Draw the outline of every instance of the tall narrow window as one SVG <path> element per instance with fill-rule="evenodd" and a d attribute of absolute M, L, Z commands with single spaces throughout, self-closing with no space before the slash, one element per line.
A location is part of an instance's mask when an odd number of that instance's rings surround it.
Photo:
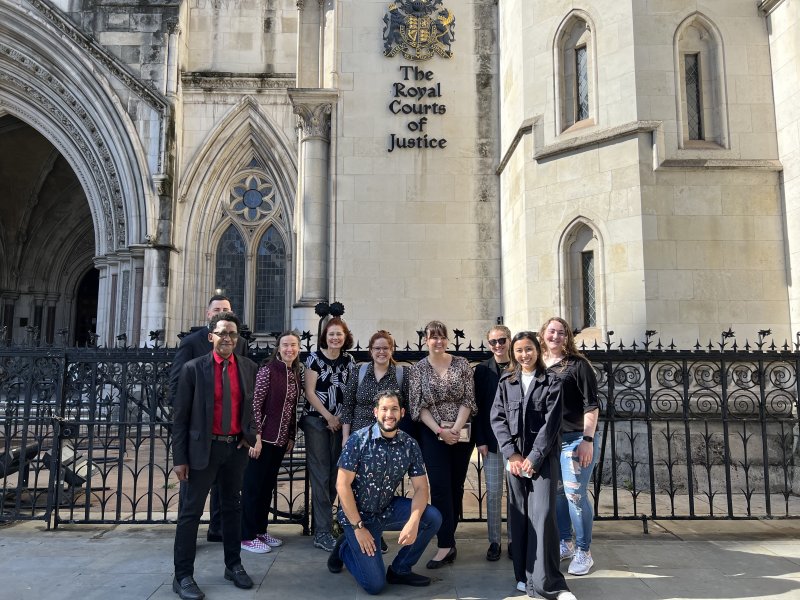
<path fill-rule="evenodd" d="M 583 327 L 592 327 L 596 326 L 596 295 L 595 282 L 594 251 L 586 251 L 581 253 L 582 296 L 583 314 Z"/>
<path fill-rule="evenodd" d="M 576 113 L 577 120 L 580 121 L 589 118 L 589 92 L 588 69 L 588 57 L 587 48 L 585 45 L 575 49 L 575 64 L 576 74 L 575 78 L 576 84 L 576 98 L 577 102 Z"/>
<path fill-rule="evenodd" d="M 245 246 L 243 238 L 235 226 L 230 225 L 223 235 L 218 244 L 216 259 L 215 288 L 223 290 L 224 294 L 230 298 L 233 310 L 239 315 L 243 314 L 244 308 L 245 272 Z"/>
<path fill-rule="evenodd" d="M 687 120 L 689 140 L 700 140 L 704 139 L 703 132 L 703 113 L 701 97 L 701 88 L 700 57 L 699 53 L 685 54 L 684 60 L 686 95 Z"/>
<path fill-rule="evenodd" d="M 593 35 L 593 27 L 587 19 L 589 15 L 579 10 L 574 10 L 564 20 L 556 33 L 554 48 L 554 62 L 556 81 L 556 124 L 558 133 L 565 131 L 579 123 L 581 127 L 597 124 L 597 68 Z"/>
<path fill-rule="evenodd" d="M 270 226 L 265 232 L 259 242 L 257 254 L 255 287 L 256 297 L 255 326 L 257 332 L 281 332 L 284 328 L 285 318 L 286 256 L 285 243 L 276 228 Z"/>

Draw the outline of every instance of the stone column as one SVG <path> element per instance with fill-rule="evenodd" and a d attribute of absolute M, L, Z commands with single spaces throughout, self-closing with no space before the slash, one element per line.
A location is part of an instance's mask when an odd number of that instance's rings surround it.
<path fill-rule="evenodd" d="M 134 271 L 134 282 L 136 293 L 141 294 L 141 302 L 139 307 L 134 306 L 134 316 L 140 316 L 137 323 L 139 330 L 135 337 L 138 343 L 148 344 L 150 331 L 164 330 L 166 326 L 166 310 L 168 305 L 169 267 L 171 254 L 174 249 L 171 243 L 173 211 L 173 196 L 171 179 L 165 176 L 155 176 L 154 180 L 158 197 L 158 207 L 157 224 L 155 233 L 147 236 L 147 245 L 144 250 L 142 271 Z"/>
<path fill-rule="evenodd" d="M 300 162 L 296 214 L 297 240 L 297 305 L 302 306 L 312 306 L 319 301 L 328 299 L 329 265 L 329 234 L 330 230 L 329 167 L 331 116 L 339 95 L 336 90 L 295 88 L 288 90 L 298 121 L 300 132 Z"/>
<path fill-rule="evenodd" d="M 321 20 L 321 3 L 315 0 L 296 0 L 298 11 L 297 62 L 297 84 L 302 87 L 316 87 L 320 85 L 320 66 L 321 38 L 320 29 L 322 25 Z"/>

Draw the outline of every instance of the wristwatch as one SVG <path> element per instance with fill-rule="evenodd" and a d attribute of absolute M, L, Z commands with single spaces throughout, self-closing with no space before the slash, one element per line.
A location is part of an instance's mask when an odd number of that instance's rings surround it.
<path fill-rule="evenodd" d="M 355 529 L 363 529 L 364 527 L 364 525 L 363 520 L 359 520 L 354 526 Z"/>
<path fill-rule="evenodd" d="M 593 436 L 584 435 L 582 439 L 587 442 L 593 442 Z"/>

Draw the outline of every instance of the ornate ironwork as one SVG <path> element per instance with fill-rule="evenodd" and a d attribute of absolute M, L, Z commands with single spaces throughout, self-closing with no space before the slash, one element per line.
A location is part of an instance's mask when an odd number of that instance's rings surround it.
<path fill-rule="evenodd" d="M 595 510 L 598 519 L 677 519 L 800 517 L 797 479 L 799 350 L 796 345 L 767 349 L 762 338 L 756 346 L 741 348 L 723 336 L 720 343 L 681 352 L 652 339 L 656 332 L 649 332 L 644 343 L 615 347 L 610 338 L 603 346 L 584 350 L 595 367 L 602 410 L 600 427 L 601 455 L 594 482 Z M 167 379 L 174 348 L 163 348 L 156 337 L 153 348 L 0 348 L 0 520 L 39 519 L 55 525 L 66 522 L 95 523 L 158 523 L 176 520 L 178 487 L 171 473 L 171 408 L 167 401 Z M 302 431 L 294 451 L 285 459 L 271 509 L 276 522 L 300 524 L 308 532 L 308 489 Z M 485 519 L 482 465 L 476 454 L 468 476 L 464 505 L 465 520 Z M 459 329 L 453 351 L 475 364 L 489 355 L 485 346 L 468 343 Z M 397 350 L 395 357 L 401 364 L 411 365 L 425 355 L 420 341 Z M 254 346 L 255 360 L 265 358 L 273 348 Z M 312 349 L 312 334 L 303 332 L 304 352 Z M 368 360 L 368 353 L 357 344 L 356 359 Z"/>

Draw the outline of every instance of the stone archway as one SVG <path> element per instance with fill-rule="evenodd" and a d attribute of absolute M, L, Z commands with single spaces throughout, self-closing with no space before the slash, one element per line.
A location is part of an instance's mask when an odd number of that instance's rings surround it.
<path fill-rule="evenodd" d="M 159 239 L 152 244 L 148 233 L 157 231 L 156 216 L 160 198 L 155 182 L 165 180 L 165 122 L 169 114 L 167 100 L 131 77 L 128 71 L 49 6 L 35 1 L 0 4 L 0 116 L 14 118 L 36 131 L 53 146 L 54 164 L 67 164 L 74 176 L 73 194 L 83 196 L 91 225 L 88 232 L 94 244 L 89 258 L 100 272 L 97 329 L 101 345 L 110 345 L 118 334 L 125 333 L 129 343 L 138 343 L 142 330 L 163 328 L 163 303 L 147 316 L 143 319 L 143 298 L 156 296 L 143 280 L 146 259 L 160 251 L 154 247 L 170 243 Z M 10 272 L 0 285 L 5 314 L 16 309 L 27 310 L 26 294 L 38 292 L 24 287 L 27 274 Z M 5 251 L 19 253 L 24 244 L 7 238 L 0 241 Z M 70 297 L 57 298 L 63 315 L 71 308 Z M 138 101 L 134 119 L 124 109 L 134 100 Z M 36 231 L 38 245 L 48 243 L 42 229 Z M 87 235 L 84 227 L 70 230 L 74 237 Z M 14 199 L 0 196 L 0 205 L 12 204 Z M 166 282 L 156 282 L 151 285 L 163 288 L 165 297 Z M 81 269 L 62 263 L 68 272 Z M 70 242 L 58 250 L 67 253 Z"/>

